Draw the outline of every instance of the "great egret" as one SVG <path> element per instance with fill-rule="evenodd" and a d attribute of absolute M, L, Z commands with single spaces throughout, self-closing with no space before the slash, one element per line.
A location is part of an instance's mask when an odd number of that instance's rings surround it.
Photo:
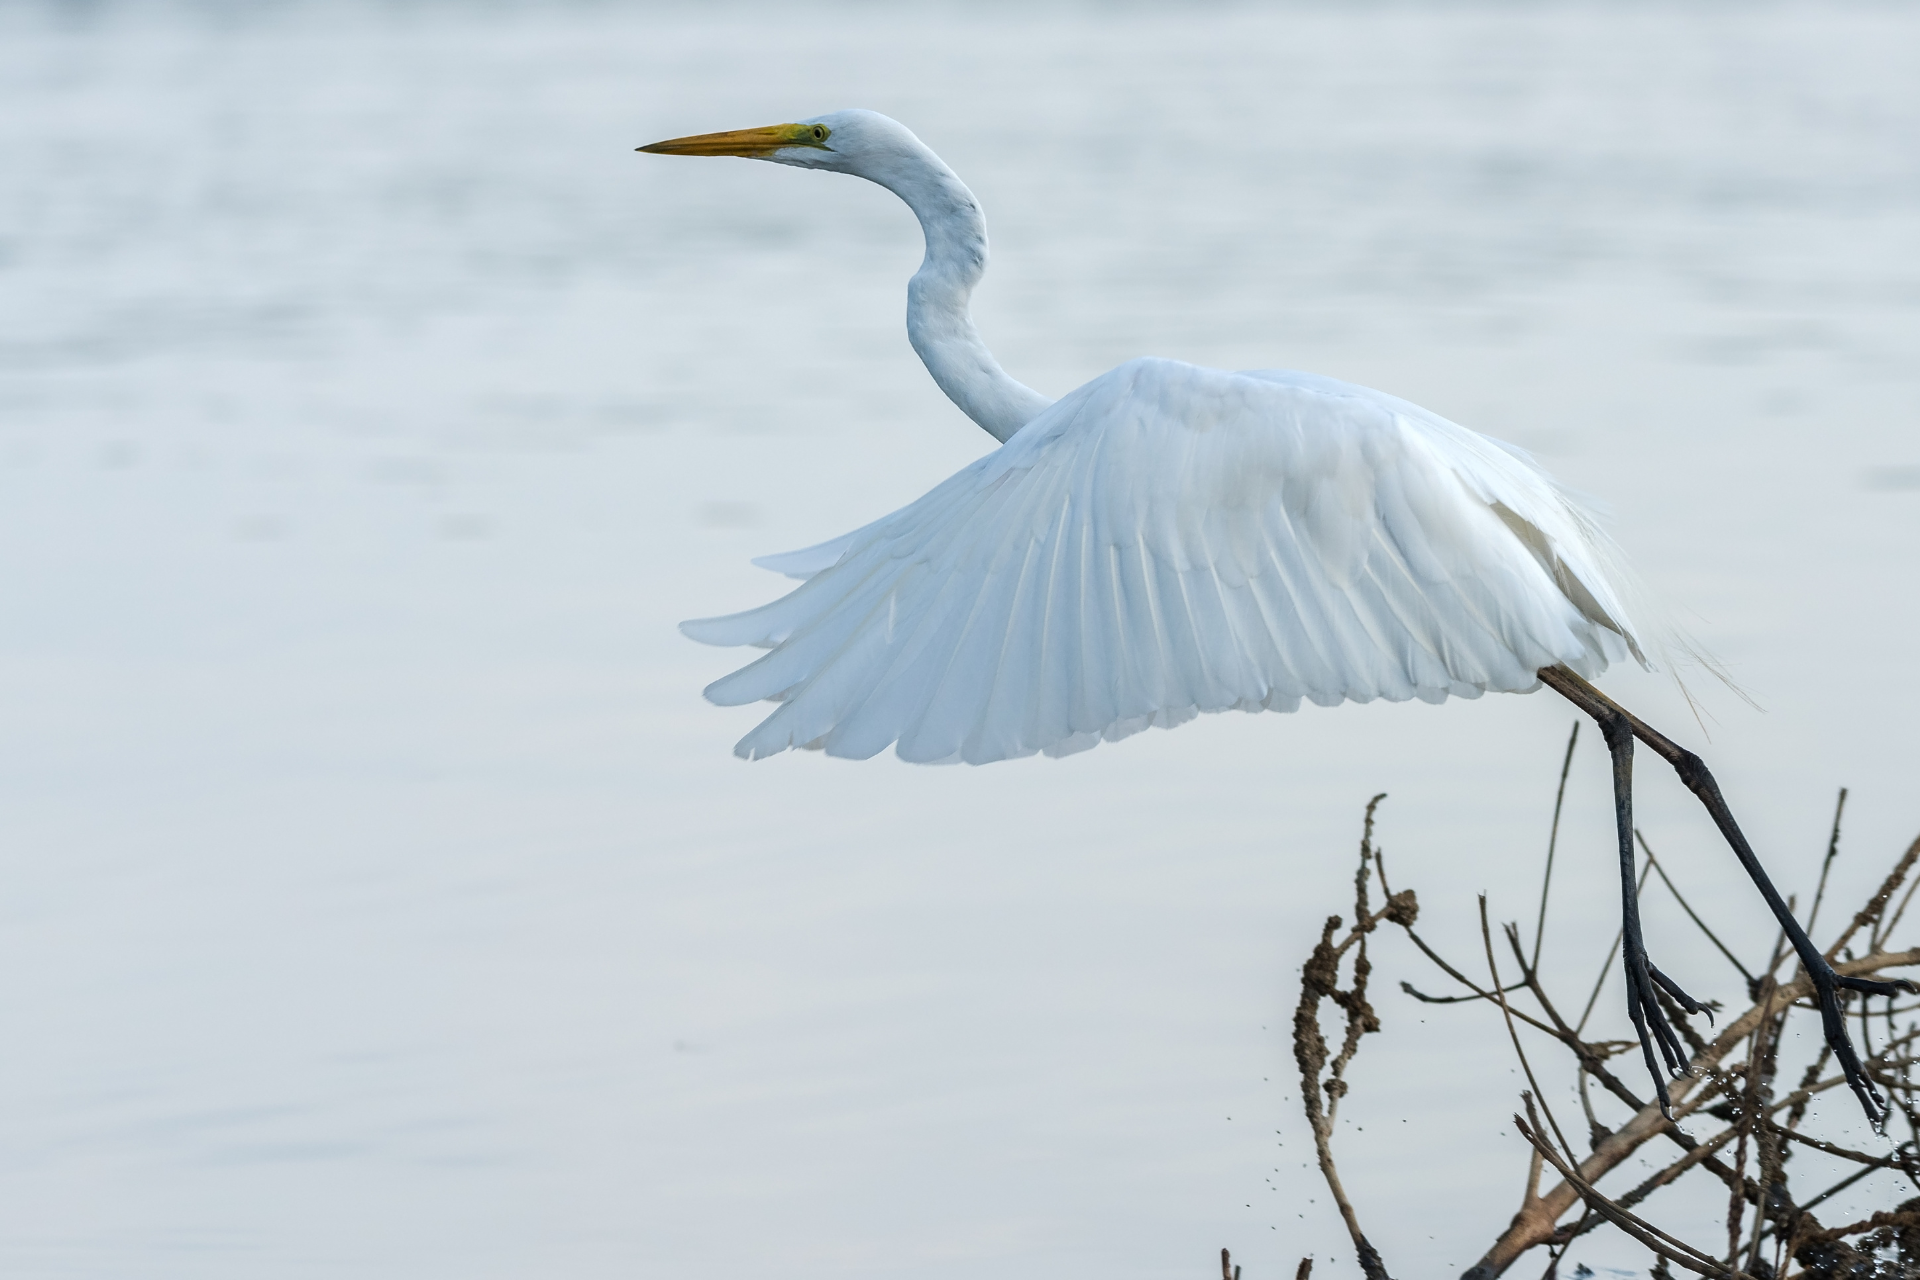
<path fill-rule="evenodd" d="M 772 651 L 705 690 L 722 706 L 772 699 L 781 705 L 735 747 L 750 760 L 799 746 L 862 759 L 893 745 L 904 760 L 982 763 L 1042 752 L 1058 756 L 1218 710 L 1295 710 L 1303 698 L 1322 705 L 1554 689 L 1599 724 L 1612 756 L 1623 895 L 1623 958 L 1631 1016 L 1664 1113 L 1672 1115 L 1663 1072 L 1684 1073 L 1686 1056 L 1655 995 L 1659 987 L 1690 1015 L 1705 1009 L 1647 960 L 1635 896 L 1630 774 L 1635 737 L 1669 762 L 1705 805 L 1790 938 L 1816 988 L 1827 1040 L 1875 1127 L 1886 1113 L 1846 1034 L 1837 989 L 1892 996 L 1901 986 L 1836 974 L 1798 924 L 1754 855 L 1703 762 L 1601 694 L 1588 680 L 1627 655 L 1648 663 L 1628 607 L 1633 591 L 1619 554 L 1587 508 L 1521 452 L 1380 392 L 1297 371 L 1222 372 L 1164 359 L 1133 359 L 1054 402 L 1007 376 L 976 333 L 967 304 L 988 260 L 984 218 L 969 188 L 904 125 L 871 111 L 851 110 L 775 126 L 678 138 L 638 148 L 656 154 L 745 157 L 867 178 L 903 198 L 923 227 L 926 256 L 908 285 L 908 337 L 939 387 L 1001 446 L 904 508 L 832 542 L 755 562 L 806 581 L 783 598 L 748 612 L 682 624 L 692 639 Z"/>

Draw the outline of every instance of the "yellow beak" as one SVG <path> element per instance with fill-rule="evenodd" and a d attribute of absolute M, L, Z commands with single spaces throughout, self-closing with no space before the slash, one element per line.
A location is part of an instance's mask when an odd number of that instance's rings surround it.
<path fill-rule="evenodd" d="M 690 136 L 658 142 L 637 148 L 641 152 L 670 155 L 764 157 L 776 151 L 791 147 L 810 147 L 826 149 L 824 127 L 790 123 L 755 128 Z"/>

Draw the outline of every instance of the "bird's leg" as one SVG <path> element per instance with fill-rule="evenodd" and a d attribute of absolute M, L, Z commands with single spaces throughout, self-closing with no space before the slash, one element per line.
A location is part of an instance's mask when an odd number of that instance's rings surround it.
<path fill-rule="evenodd" d="M 1701 759 L 1625 711 L 1586 680 L 1564 667 L 1549 667 L 1538 672 L 1543 682 L 1595 717 L 1598 707 L 1623 718 L 1633 735 L 1670 763 L 1684 783 L 1701 801 L 1777 919 L 1815 989 L 1815 999 L 1821 1011 L 1825 1037 L 1870 1122 L 1878 1130 L 1884 1123 L 1887 1105 L 1868 1078 L 1847 1033 L 1838 991 L 1844 989 L 1889 997 L 1911 989 L 1911 984 L 1870 980 L 1837 974 L 1802 928 L 1767 875 L 1733 817 L 1713 777 Z M 1656 980 L 1672 994 L 1673 987 L 1654 970 Z"/>
<path fill-rule="evenodd" d="M 1657 999 L 1655 987 L 1663 988 L 1688 1014 L 1705 1011 L 1703 1007 L 1651 964 L 1645 949 L 1638 907 L 1631 795 L 1634 730 L 1630 718 L 1609 703 L 1548 683 L 1596 721 L 1611 755 L 1623 898 L 1622 959 L 1628 994 L 1628 1009 L 1664 1116 L 1672 1120 L 1671 1100 L 1665 1083 L 1668 1075 L 1687 1074 L 1687 1056 Z M 1660 1061 L 1654 1056 L 1657 1043 Z"/>

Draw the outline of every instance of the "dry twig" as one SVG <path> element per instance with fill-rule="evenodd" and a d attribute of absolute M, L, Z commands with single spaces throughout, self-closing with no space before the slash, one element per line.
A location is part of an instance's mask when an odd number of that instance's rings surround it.
<path fill-rule="evenodd" d="M 1331 1143 L 1335 1114 L 1348 1089 L 1346 1074 L 1365 1035 L 1380 1030 L 1380 1016 L 1368 1000 L 1368 938 L 1382 922 L 1396 924 L 1424 957 L 1463 990 L 1459 995 L 1428 996 L 1402 981 L 1402 989 L 1429 1004 L 1494 1004 L 1527 1078 L 1526 1118 L 1514 1117 L 1531 1149 L 1520 1210 L 1466 1277 L 1493 1280 L 1533 1247 L 1549 1248 L 1553 1277 L 1570 1243 L 1598 1226 L 1611 1225 L 1655 1254 L 1654 1276 L 1671 1276 L 1673 1267 L 1730 1280 L 1758 1280 L 1781 1275 L 1791 1260 L 1807 1280 L 1865 1277 L 1920 1277 L 1920 1198 L 1846 1226 L 1826 1227 L 1811 1211 L 1874 1174 L 1895 1169 L 1920 1188 L 1920 1083 L 1911 1078 L 1920 1023 L 1901 1030 L 1890 999 L 1876 1049 L 1862 1026 L 1866 1068 L 1909 1123 L 1911 1136 L 1888 1153 L 1871 1154 L 1805 1131 L 1811 1099 L 1846 1082 L 1823 1046 L 1787 1097 L 1773 1096 L 1786 1022 L 1809 1005 L 1812 985 L 1798 968 L 1779 973 L 1793 954 L 1777 944 L 1769 965 L 1756 976 L 1744 968 L 1683 899 L 1640 836 L 1649 866 L 1697 926 L 1749 981 L 1750 1006 L 1725 1022 L 1711 1040 L 1689 1033 L 1688 1074 L 1670 1083 L 1675 1119 L 1664 1119 L 1656 1102 L 1639 1098 L 1606 1065 L 1632 1041 L 1587 1039 L 1584 1027 L 1594 1005 L 1572 1026 L 1562 1017 L 1538 974 L 1557 822 L 1575 739 L 1569 738 L 1532 948 L 1511 923 L 1501 930 L 1520 977 L 1502 980 L 1484 896 L 1479 902 L 1486 982 L 1472 980 L 1414 931 L 1418 905 L 1411 889 L 1392 894 L 1372 836 L 1379 795 L 1367 805 L 1355 890 L 1354 924 L 1340 937 L 1341 918 L 1330 917 L 1303 972 L 1293 1040 L 1319 1163 L 1369 1280 L 1386 1280 L 1386 1264 L 1365 1235 L 1335 1166 Z M 1834 958 L 1864 928 L 1869 952 L 1836 962 L 1837 972 L 1865 977 L 1920 964 L 1920 949 L 1884 949 L 1914 891 L 1887 910 L 1920 861 L 1917 839 L 1825 954 Z M 1714 1176 L 1729 1193 L 1725 1254 L 1718 1256 L 1657 1229 L 1635 1209 L 1695 1168 Z M 1588 1154 L 1578 1156 L 1543 1099 L 1538 1076 L 1518 1033 L 1522 1024 L 1548 1037 L 1572 1056 L 1590 1139 Z M 1859 1167 L 1798 1205 L 1789 1187 L 1788 1160 L 1797 1147 Z M 1601 1191 L 1600 1182 L 1656 1137 L 1679 1148 L 1663 1166 L 1618 1197 Z M 1837 804 L 1809 922 L 1816 922 L 1839 846 L 1844 789 Z M 1345 1035 L 1332 1057 L 1317 1018 L 1326 1000 L 1345 1011 Z M 1629 1119 L 1609 1129 L 1595 1112 L 1589 1081 L 1630 1109 Z M 1371 866 L 1378 864 L 1386 905 L 1370 910 L 1368 887 Z M 1340 987 L 1340 965 L 1353 952 L 1351 986 Z M 1698 1138 L 1680 1127 L 1704 1121 L 1718 1125 Z M 1543 1191 L 1542 1174 L 1550 1167 L 1560 1180 Z M 1743 1045 L 1744 1060 L 1727 1065 Z"/>
<path fill-rule="evenodd" d="M 1419 909 L 1411 889 L 1390 895 L 1379 913 L 1369 913 L 1367 887 L 1372 859 L 1373 814 L 1385 793 L 1373 797 L 1367 805 L 1356 880 L 1354 925 L 1338 945 L 1333 939 L 1342 922 L 1339 916 L 1327 918 L 1321 939 L 1302 971 L 1301 997 L 1294 1018 L 1295 1057 L 1301 1071 L 1303 1107 L 1312 1130 L 1319 1166 L 1352 1239 L 1366 1280 L 1389 1280 L 1380 1254 L 1367 1238 L 1337 1172 L 1331 1146 L 1335 1108 L 1348 1089 L 1344 1074 L 1358 1048 L 1361 1035 L 1379 1030 L 1380 1022 L 1366 996 L 1370 966 L 1366 953 L 1366 937 L 1384 920 L 1410 925 Z M 1318 1022 L 1319 1005 L 1328 999 L 1346 1012 L 1346 1030 L 1341 1049 L 1328 1071 L 1328 1048 Z M 1339 987 L 1339 964 L 1346 951 L 1358 945 L 1351 988 Z"/>

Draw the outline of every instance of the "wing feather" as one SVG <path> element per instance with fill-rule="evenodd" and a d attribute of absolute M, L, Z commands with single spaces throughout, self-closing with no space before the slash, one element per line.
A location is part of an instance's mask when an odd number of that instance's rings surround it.
<path fill-rule="evenodd" d="M 1301 703 L 1449 698 L 1535 688 L 1538 668 L 1561 661 L 1590 676 L 1639 646 L 1625 606 L 1632 586 L 1592 513 L 1524 456 L 1388 395 L 1280 370 L 1234 375 L 1163 360 L 1136 360 L 1102 376 L 1043 412 L 1005 444 L 903 509 L 831 542 L 755 562 L 806 580 L 783 598 L 744 613 L 683 624 L 688 635 L 708 643 L 765 645 L 770 653 L 708 687 L 708 698 L 729 705 L 767 698 L 782 703 L 735 748 L 749 759 L 800 746 L 862 759 L 892 745 L 905 760 L 985 762 L 1041 752 L 1059 756 L 1214 710 L 1295 710 Z"/>

